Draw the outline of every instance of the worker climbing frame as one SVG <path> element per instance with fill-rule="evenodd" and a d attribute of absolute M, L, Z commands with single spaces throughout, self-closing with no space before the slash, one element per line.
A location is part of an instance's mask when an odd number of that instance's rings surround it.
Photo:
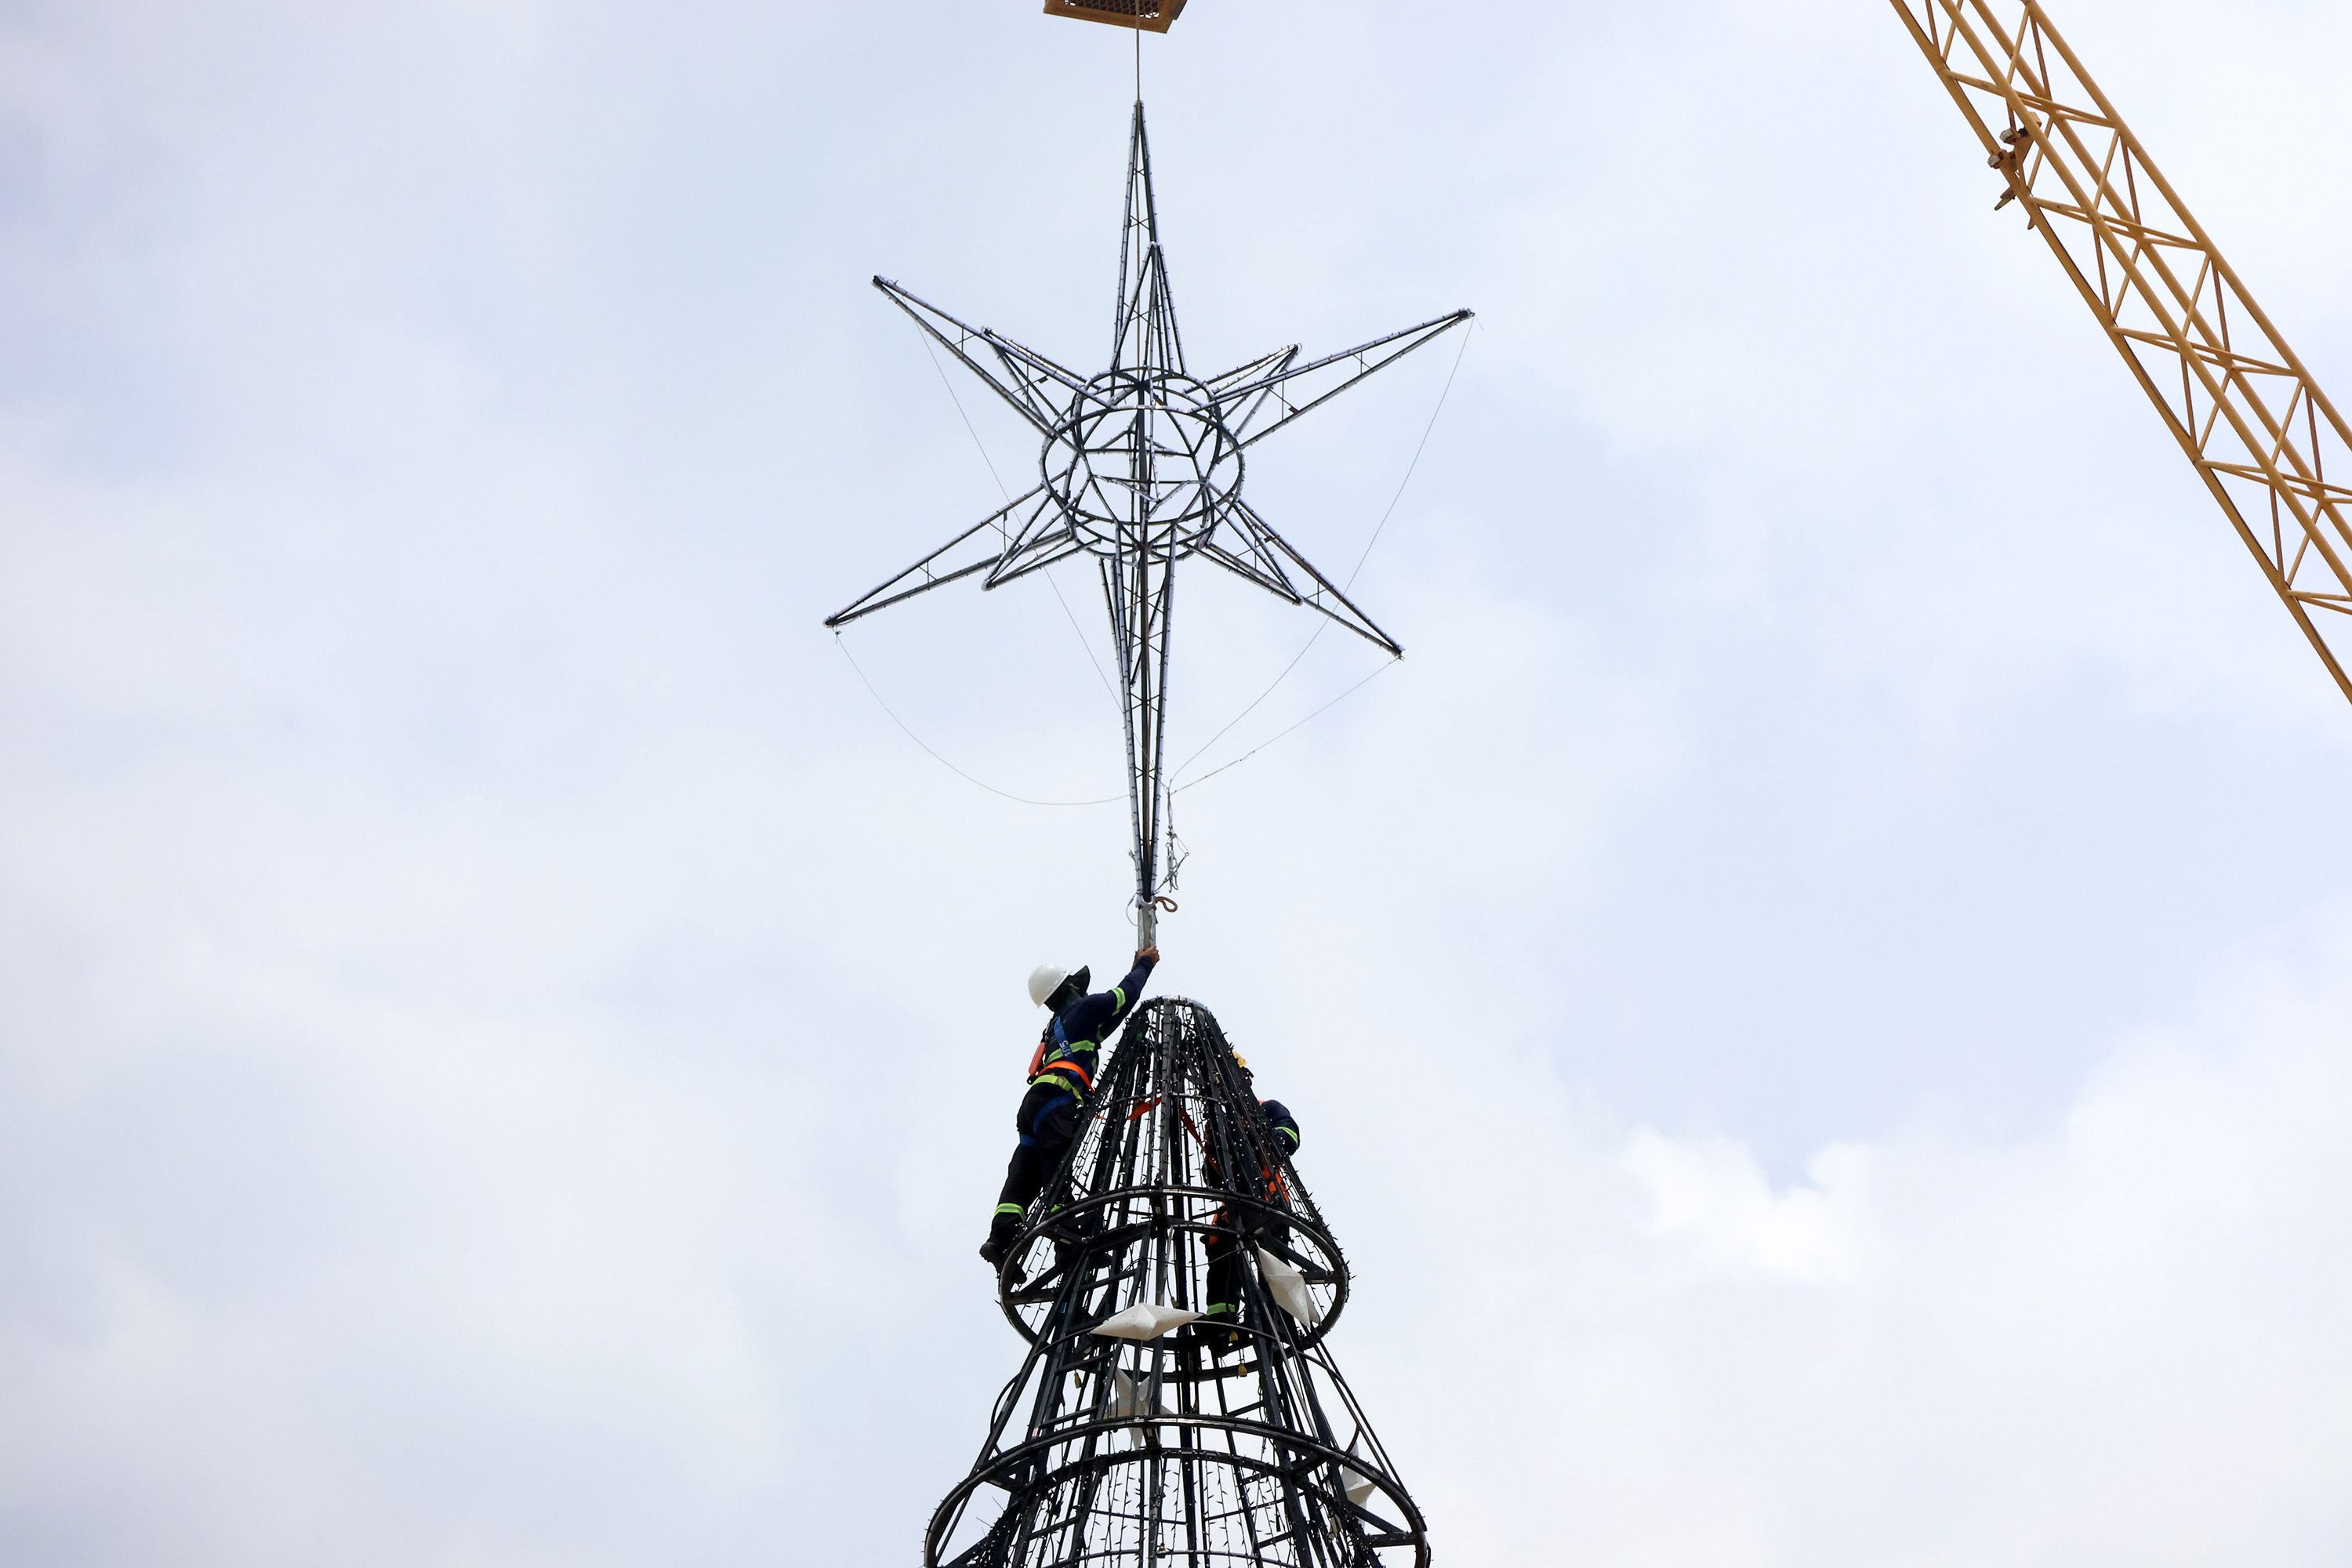
<path fill-rule="evenodd" d="M 1332 1359 L 1326 1342 L 1349 1296 L 1347 1265 L 1211 1014 L 1194 1002 L 1165 997 L 1144 1004 L 1127 1024 L 1063 1165 L 1034 1203 L 1004 1266 L 1003 1310 L 1029 1344 L 1027 1357 L 995 1405 L 987 1438 L 969 1475 L 938 1508 L 926 1536 L 925 1568 L 1045 1568 L 1049 1565 L 1267 1564 L 1293 1568 L 1417 1568 L 1431 1560 L 1423 1521 Z"/>
<path fill-rule="evenodd" d="M 2073 280 L 2346 696 L 2352 697 L 2352 433 L 2034 0 L 1892 0 L 1906 26 L 1966 116 L 2006 185 L 1995 207 L 2017 201 Z"/>
<path fill-rule="evenodd" d="M 1037 485 L 824 621 L 835 630 L 879 609 L 971 575 L 991 590 L 1079 556 L 1092 557 L 1099 571 L 1121 689 L 1132 824 L 1138 947 L 1153 945 L 1163 870 L 1159 850 L 1166 818 L 1165 731 L 1176 565 L 1196 555 L 1290 603 L 1313 608 L 1394 657 L 1403 650 L 1241 497 L 1245 452 L 1276 430 L 1471 318 L 1462 310 L 1304 363 L 1293 344 L 1202 379 L 1188 373 L 1160 241 L 1143 107 L 1134 105 L 1109 370 L 1087 377 L 988 328 L 975 328 L 879 276 L 873 284 L 1008 404 L 1042 440 Z"/>

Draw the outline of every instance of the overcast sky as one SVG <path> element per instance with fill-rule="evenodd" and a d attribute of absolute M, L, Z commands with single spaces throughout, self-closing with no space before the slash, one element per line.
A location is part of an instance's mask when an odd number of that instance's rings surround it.
<path fill-rule="evenodd" d="M 0 2 L 0 1560 L 36 1568 L 515 1568 L 909 1561 L 1020 1354 L 976 1259 L 1035 1026 L 1028 969 L 1125 956 L 1123 809 L 1016 805 L 926 756 L 871 696 L 820 619 L 991 508 L 1036 456 L 1010 416 L 939 370 L 874 273 L 1085 368 L 1107 354 L 1132 60 L 1129 37 L 1003 5 Z M 1327 571 L 1351 570 L 1429 439 L 1355 586 L 1408 658 L 1278 743 L 1176 797 L 1186 863 L 1154 987 L 1203 1001 L 1306 1128 L 1301 1167 L 1358 1271 L 1335 1349 L 1454 1567 L 2334 1566 L 2352 1552 L 2352 714 L 1996 177 L 1885 3 L 1478 7 L 1199 1 L 1143 58 L 1172 285 L 1197 369 L 1295 342 L 1325 351 L 1464 305 L 1479 312 L 1448 396 L 1451 339 L 1252 451 L 1251 498 Z M 2352 396 L 2352 10 L 2311 0 L 2066 0 L 2058 21 L 2307 364 Z M 1079 572 L 992 595 L 952 589 L 857 625 L 845 644 L 904 724 L 960 769 L 1014 795 L 1084 801 L 1121 788 L 1097 596 Z M 1178 621 L 1171 748 L 1198 750 L 1306 644 L 1305 613 L 1195 571 Z M 1372 651 L 1334 635 L 1187 773 L 1244 755 L 1377 668 Z"/>

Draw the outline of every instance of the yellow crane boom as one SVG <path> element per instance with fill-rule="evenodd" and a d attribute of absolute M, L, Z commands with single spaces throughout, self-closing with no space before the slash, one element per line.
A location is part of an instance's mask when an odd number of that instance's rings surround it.
<path fill-rule="evenodd" d="M 2347 698 L 2352 698 L 2352 488 L 2326 477 L 2331 462 L 2340 480 L 2352 480 L 2352 433 L 2034 0 L 1892 0 L 1905 23 L 2008 183 L 1996 208 L 2017 200 L 2076 286 Z"/>

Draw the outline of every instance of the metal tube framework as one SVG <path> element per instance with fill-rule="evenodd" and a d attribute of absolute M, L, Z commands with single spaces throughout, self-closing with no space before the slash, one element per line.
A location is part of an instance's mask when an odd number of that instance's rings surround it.
<path fill-rule="evenodd" d="M 1116 1045 L 1076 1142 L 1032 1208 L 1007 1262 L 1001 1299 L 1007 1319 L 1029 1343 L 1025 1361 L 995 1404 L 987 1438 L 968 1477 L 940 1504 L 925 1536 L 925 1568 L 1129 1568 L 1165 1563 L 1194 1568 L 1403 1568 L 1430 1562 L 1425 1525 L 1327 1347 L 1349 1291 L 1346 1262 L 1207 1009 L 1178 997 L 1139 1007 Z M 1205 1305 L 1221 1251 L 1239 1305 L 1237 1349 L 1188 1325 L 1140 1342 L 1097 1331 L 1139 1304 L 1197 1312 Z"/>
<path fill-rule="evenodd" d="M 833 628 L 966 576 L 993 589 L 1084 553 L 1097 558 L 1120 679 L 1130 802 L 1138 947 L 1153 944 L 1168 794 L 1163 767 L 1176 564 L 1196 555 L 1288 602 L 1315 609 L 1394 657 L 1399 646 L 1240 497 L 1244 450 L 1326 401 L 1471 319 L 1460 310 L 1302 364 L 1293 344 L 1202 380 L 1188 373 L 1161 247 L 1143 105 L 1134 105 L 1110 369 L 1088 378 L 990 329 L 972 327 L 878 276 L 874 284 L 1029 424 L 1042 440 L 1039 484 L 826 620 Z"/>

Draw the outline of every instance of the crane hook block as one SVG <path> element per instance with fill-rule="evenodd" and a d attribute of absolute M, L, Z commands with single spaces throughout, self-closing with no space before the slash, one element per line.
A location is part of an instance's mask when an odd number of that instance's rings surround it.
<path fill-rule="evenodd" d="M 1045 13 L 1049 16 L 1093 21 L 1118 26 L 1165 33 L 1182 10 L 1187 0 L 1045 0 Z"/>

